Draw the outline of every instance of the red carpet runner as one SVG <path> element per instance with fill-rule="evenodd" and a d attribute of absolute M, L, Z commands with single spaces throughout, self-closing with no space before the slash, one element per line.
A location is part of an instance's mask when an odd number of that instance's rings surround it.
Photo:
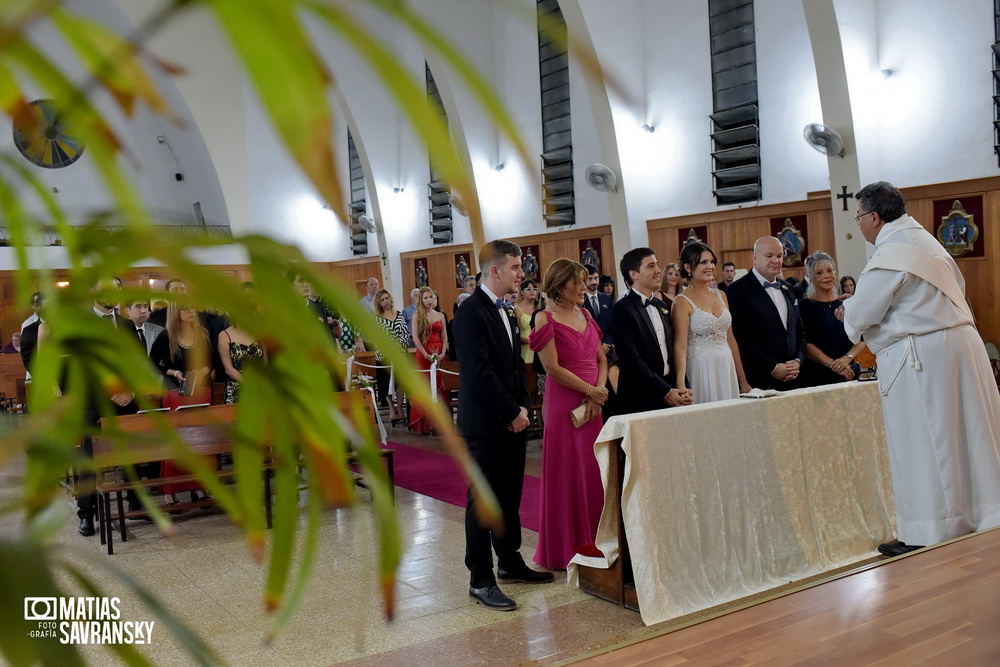
<path fill-rule="evenodd" d="M 466 506 L 466 486 L 458 467 L 448 455 L 390 441 L 387 446 L 395 451 L 395 485 L 460 507 Z M 537 532 L 539 525 L 540 478 L 525 475 L 520 512 L 521 523 L 524 528 Z"/>

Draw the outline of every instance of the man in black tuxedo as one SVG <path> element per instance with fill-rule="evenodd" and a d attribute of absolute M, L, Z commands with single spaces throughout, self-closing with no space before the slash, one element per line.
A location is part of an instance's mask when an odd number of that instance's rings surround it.
<path fill-rule="evenodd" d="M 726 291 L 733 320 L 733 332 L 739 346 L 747 380 L 754 388 L 787 390 L 796 388 L 800 368 L 805 356 L 805 338 L 797 301 L 788 286 L 778 278 L 783 264 L 784 252 L 781 242 L 775 237 L 769 236 L 758 238 L 754 245 L 752 270 L 729 286 Z"/>
<path fill-rule="evenodd" d="M 600 328 L 603 336 L 602 341 L 606 346 L 612 343 L 610 328 L 611 324 L 612 302 L 610 296 L 598 290 L 600 278 L 599 270 L 594 265 L 584 264 L 588 273 L 585 283 L 587 291 L 583 304 Z"/>
<path fill-rule="evenodd" d="M 521 527 L 519 515 L 525 463 L 525 430 L 528 425 L 529 396 L 526 385 L 517 324 L 511 305 L 500 297 L 516 289 L 523 277 L 520 248 L 512 243 L 498 239 L 483 246 L 479 254 L 479 264 L 483 277 L 482 284 L 458 309 L 453 328 L 461 363 L 458 414 L 458 426 L 469 447 L 470 452 L 496 496 L 503 514 L 504 530 L 495 532 L 479 524 L 474 511 L 472 495 L 468 495 L 465 521 L 466 535 L 465 563 L 470 572 L 470 595 L 488 608 L 506 611 L 515 609 L 517 604 L 497 587 L 497 580 L 530 583 L 546 583 L 554 580 L 551 572 L 539 572 L 528 568 L 518 550 L 521 545 Z M 491 544 L 497 555 L 498 569 L 494 576 Z"/>
<path fill-rule="evenodd" d="M 643 247 L 631 250 L 624 255 L 620 263 L 621 273 L 630 290 L 613 306 L 611 316 L 611 332 L 619 360 L 620 374 L 614 414 L 626 414 L 689 404 L 693 401 L 690 389 L 682 392 L 676 388 L 673 373 L 673 339 L 668 305 L 652 296 L 661 284 L 662 272 L 652 249 Z"/>

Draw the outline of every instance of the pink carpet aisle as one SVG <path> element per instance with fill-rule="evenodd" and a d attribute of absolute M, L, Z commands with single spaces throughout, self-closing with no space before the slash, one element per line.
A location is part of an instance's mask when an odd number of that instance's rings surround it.
<path fill-rule="evenodd" d="M 387 446 L 395 451 L 395 485 L 461 507 L 466 506 L 466 486 L 457 464 L 448 455 L 390 441 Z M 537 532 L 539 525 L 540 478 L 525 474 L 520 513 L 521 523 L 524 528 Z"/>

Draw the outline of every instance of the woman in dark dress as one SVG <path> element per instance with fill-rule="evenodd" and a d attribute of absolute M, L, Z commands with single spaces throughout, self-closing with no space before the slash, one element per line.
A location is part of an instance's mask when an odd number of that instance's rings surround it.
<path fill-rule="evenodd" d="M 807 362 L 802 374 L 802 386 L 814 386 L 854 380 L 861 370 L 855 359 L 866 347 L 864 341 L 853 345 L 845 333 L 843 324 L 836 316 L 837 309 L 842 307 L 843 299 L 838 294 L 838 283 L 835 265 L 831 256 L 819 250 L 805 260 L 807 282 L 810 286 L 806 296 L 800 303 L 800 314 L 806 334 L 806 346 Z"/>
<path fill-rule="evenodd" d="M 206 404 L 211 402 L 212 396 L 211 361 L 211 349 L 208 332 L 202 325 L 197 311 L 192 308 L 176 308 L 172 303 L 168 308 L 165 330 L 154 341 L 150 353 L 150 359 L 163 375 L 166 392 L 162 400 L 162 407 L 174 409 L 184 405 Z M 204 498 L 205 494 L 195 482 L 175 483 L 161 486 L 168 505 L 178 504 L 174 494 L 187 490 L 192 491 L 194 498 Z M 174 461 L 164 461 L 161 470 L 161 476 L 168 477 L 182 475 L 188 472 Z"/>

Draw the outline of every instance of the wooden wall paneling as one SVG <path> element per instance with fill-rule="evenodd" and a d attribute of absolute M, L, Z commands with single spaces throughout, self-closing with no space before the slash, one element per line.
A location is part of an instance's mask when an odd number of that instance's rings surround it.
<path fill-rule="evenodd" d="M 417 258 L 427 258 L 428 285 L 438 293 L 441 311 L 450 319 L 453 312 L 453 306 L 461 289 L 457 285 L 455 254 L 468 253 L 473 265 L 469 267 L 474 276 L 478 269 L 471 244 L 459 244 L 401 253 L 402 287 L 401 294 L 404 302 L 400 308 L 409 305 L 409 293 L 415 286 L 414 263 Z"/>
<path fill-rule="evenodd" d="M 325 263 L 319 265 L 330 274 L 346 285 L 352 286 L 359 299 L 367 294 L 367 280 L 372 277 L 378 278 L 381 286 L 384 286 L 384 277 L 382 271 L 380 258 L 376 256 L 367 256 L 347 260 Z"/>

